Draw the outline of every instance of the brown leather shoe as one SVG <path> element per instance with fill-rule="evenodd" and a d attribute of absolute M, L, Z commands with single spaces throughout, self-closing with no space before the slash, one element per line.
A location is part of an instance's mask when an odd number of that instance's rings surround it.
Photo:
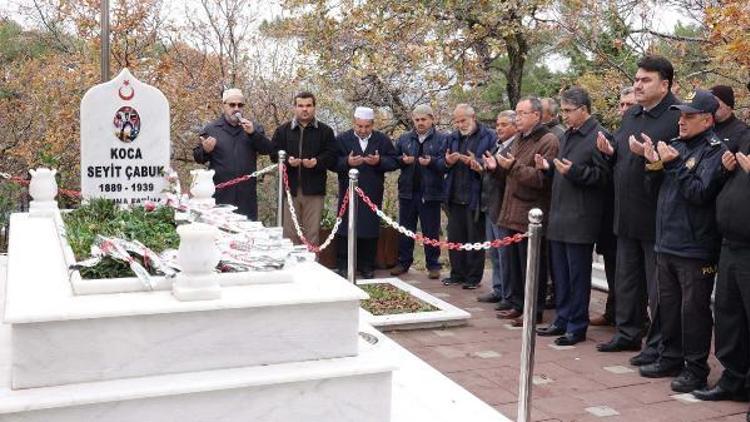
<path fill-rule="evenodd" d="M 515 319 L 522 316 L 522 312 L 519 311 L 515 309 L 509 309 L 511 310 L 503 311 L 499 311 L 497 314 L 497 318 L 502 319 Z"/>
<path fill-rule="evenodd" d="M 510 324 L 513 327 L 523 327 L 523 316 L 520 316 L 520 317 L 513 319 Z M 536 323 L 538 324 L 543 322 L 543 315 L 538 315 L 536 318 Z"/>
<path fill-rule="evenodd" d="M 408 268 L 406 268 L 402 265 L 401 264 L 397 264 L 390 272 L 391 275 L 396 276 L 403 274 L 407 272 L 408 272 Z"/>
<path fill-rule="evenodd" d="M 431 279 L 439 279 L 440 275 L 440 270 L 438 269 L 432 269 L 428 270 L 428 278 Z"/>
<path fill-rule="evenodd" d="M 608 319 L 603 315 L 602 315 L 594 317 L 592 319 L 591 317 L 589 325 L 592 326 L 611 326 L 615 325 Z"/>

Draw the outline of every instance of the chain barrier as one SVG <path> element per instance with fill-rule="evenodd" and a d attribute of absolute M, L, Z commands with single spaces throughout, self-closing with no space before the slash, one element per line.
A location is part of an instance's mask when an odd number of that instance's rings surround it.
<path fill-rule="evenodd" d="M 253 178 L 257 178 L 275 170 L 277 166 L 275 165 L 270 165 L 260 170 L 258 170 L 250 174 L 241 176 L 231 180 L 214 185 L 217 190 L 233 186 Z M 19 185 L 28 186 L 30 181 L 22 177 L 12 175 L 8 173 L 0 172 L 0 178 L 8 180 Z M 68 189 L 58 188 L 58 192 L 62 195 L 72 198 L 78 199 L 82 196 L 79 191 Z"/>
<path fill-rule="evenodd" d="M 434 239 L 427 238 L 421 233 L 416 233 L 399 224 L 379 209 L 364 192 L 361 188 L 357 187 L 356 192 L 360 198 L 382 221 L 402 234 L 413 239 L 420 244 L 430 246 L 451 250 L 463 250 L 467 251 L 474 250 L 486 250 L 492 248 L 498 248 L 508 246 L 515 243 L 521 242 L 524 238 L 528 237 L 528 233 L 520 233 L 507 237 L 490 241 L 471 243 L 465 243 L 465 244 Z"/>
<path fill-rule="evenodd" d="M 22 177 L 18 176 L 12 176 L 11 174 L 0 172 L 0 178 L 8 180 L 11 182 L 24 186 L 28 186 L 30 183 L 30 181 Z M 58 191 L 61 195 L 76 199 L 80 199 L 80 192 L 75 190 L 66 189 L 58 188 Z"/>
<path fill-rule="evenodd" d="M 399 224 L 378 208 L 364 192 L 361 188 L 357 187 L 356 192 L 360 198 L 382 221 L 402 234 L 413 239 L 420 244 L 451 250 L 484 250 L 503 247 L 520 242 L 527 237 L 529 233 L 520 233 L 501 239 L 497 239 L 490 241 L 470 243 L 465 244 L 429 238 L 420 233 L 416 233 Z M 305 236 L 299 223 L 289 185 L 287 166 L 282 164 L 284 188 L 287 200 L 287 204 L 295 230 L 299 238 L 311 252 L 319 253 L 330 245 L 346 213 L 349 200 L 348 189 L 339 208 L 335 223 L 331 232 L 324 242 L 319 245 L 312 244 Z M 278 165 L 270 165 L 248 175 L 244 175 L 234 179 L 215 185 L 216 190 L 233 186 L 253 178 L 259 177 L 275 170 Z M 24 178 L 0 172 L 0 178 L 23 185 L 28 186 L 30 182 Z M 67 189 L 57 189 L 60 194 L 74 198 L 80 198 L 80 192 Z"/>
<path fill-rule="evenodd" d="M 259 170 L 257 170 L 251 174 L 240 176 L 236 178 L 215 185 L 215 188 L 218 190 L 230 187 L 254 178 L 257 178 L 271 172 L 276 169 L 277 165 L 273 164 Z"/>
<path fill-rule="evenodd" d="M 317 254 L 328 247 L 336 234 L 346 212 L 349 200 L 349 190 L 347 189 L 341 206 L 336 217 L 335 223 L 330 233 L 323 243 L 318 246 L 313 244 L 306 238 L 298 221 L 298 218 L 293 203 L 293 199 L 289 185 L 287 166 L 282 163 L 284 189 L 285 191 L 287 204 L 296 233 L 300 240 L 307 247 L 309 251 Z"/>

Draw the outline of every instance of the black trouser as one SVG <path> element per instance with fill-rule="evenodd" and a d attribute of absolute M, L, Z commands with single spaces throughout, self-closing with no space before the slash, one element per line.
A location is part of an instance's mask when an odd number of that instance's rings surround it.
<path fill-rule="evenodd" d="M 722 248 L 719 266 L 719 272 L 715 295 L 715 318 L 716 322 L 715 337 L 715 353 L 724 368 L 719 384 L 728 391 L 739 392 L 750 386 L 750 269 L 747 264 L 750 260 L 750 248 L 734 248 L 726 245 Z"/>
<path fill-rule="evenodd" d="M 686 368 L 699 378 L 706 378 L 710 371 L 707 361 L 710 349 L 713 321 L 711 309 L 711 297 L 716 269 L 716 264 L 698 259 L 683 258 L 663 253 L 657 253 L 657 280 L 659 296 L 659 311 L 662 333 L 663 352 L 661 358 L 662 362 L 668 365 L 686 363 Z"/>
<path fill-rule="evenodd" d="M 447 227 L 448 241 L 462 243 L 485 242 L 485 214 L 479 211 L 472 210 L 466 205 L 448 203 L 448 223 Z M 459 251 L 449 250 L 449 257 L 451 268 L 450 278 L 467 284 L 479 284 L 483 276 L 485 254 L 484 250 Z"/>
<path fill-rule="evenodd" d="M 355 271 L 366 272 L 374 271 L 375 267 L 375 262 L 377 251 L 377 246 L 378 238 L 360 238 L 358 237 L 356 241 L 356 264 Z M 348 237 L 344 236 L 336 235 L 336 264 L 338 269 L 342 271 L 347 271 L 348 255 Z"/>
<path fill-rule="evenodd" d="M 649 308 L 652 322 L 646 339 L 646 344 L 642 352 L 645 355 L 657 357 L 660 351 L 661 331 L 658 315 L 658 290 L 656 280 L 656 260 L 653 242 L 623 237 L 617 237 L 617 262 L 615 278 L 616 302 L 615 319 L 617 330 L 615 337 L 630 343 L 640 343 L 644 326 L 646 321 L 646 305 Z"/>
<path fill-rule="evenodd" d="M 422 193 L 417 191 L 413 193 L 413 199 L 399 199 L 399 223 L 408 229 L 413 231 L 417 231 L 417 221 L 420 220 L 423 235 L 432 239 L 438 239 L 440 232 L 440 210 L 441 203 L 438 201 L 423 201 Z M 398 261 L 405 269 L 409 269 L 413 262 L 414 240 L 408 236 L 399 235 L 398 256 Z M 439 262 L 440 252 L 438 247 L 424 245 L 426 268 L 429 270 L 438 270 L 442 267 Z"/>
<path fill-rule="evenodd" d="M 510 274 L 510 302 L 515 310 L 522 311 L 524 306 L 526 272 L 528 245 L 528 237 L 522 241 L 508 246 L 507 255 L 508 259 L 503 261 L 502 265 L 508 265 L 506 274 Z M 537 314 L 541 315 L 544 310 L 545 297 L 546 293 L 542 287 L 547 279 L 548 266 L 547 251 L 548 243 L 544 236 L 540 241 L 538 280 L 539 286 L 537 297 Z M 508 230 L 508 236 L 513 236 L 519 232 L 512 230 Z"/>
<path fill-rule="evenodd" d="M 604 317 L 608 322 L 615 322 L 616 296 L 616 286 L 615 282 L 616 278 L 616 251 L 617 253 L 616 244 L 609 248 L 605 248 L 602 254 L 603 257 L 605 273 L 608 291 L 605 308 Z"/>

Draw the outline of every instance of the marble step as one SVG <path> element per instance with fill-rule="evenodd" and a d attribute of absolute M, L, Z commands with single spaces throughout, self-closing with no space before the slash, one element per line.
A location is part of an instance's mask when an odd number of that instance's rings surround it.
<path fill-rule="evenodd" d="M 134 422 L 240 422 L 253 421 L 276 422 L 318 421 L 335 422 L 382 422 L 391 420 L 392 372 L 396 367 L 379 353 L 366 353 L 360 356 L 271 365 L 176 374 L 20 390 L 0 389 L 0 420 L 7 422 Z"/>

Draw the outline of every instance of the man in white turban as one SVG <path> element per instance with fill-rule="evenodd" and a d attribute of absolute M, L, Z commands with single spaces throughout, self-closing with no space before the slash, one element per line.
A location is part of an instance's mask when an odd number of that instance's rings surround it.
<path fill-rule="evenodd" d="M 338 174 L 339 186 L 339 207 L 347 190 L 349 182 L 348 171 L 355 167 L 359 172 L 359 186 L 378 208 L 382 206 L 385 173 L 398 169 L 395 154 L 395 149 L 390 138 L 382 132 L 373 130 L 375 117 L 373 109 L 366 107 L 357 107 L 354 113 L 353 128 L 337 136 L 338 156 L 335 170 Z M 362 201 L 357 200 L 357 268 L 363 278 L 370 278 L 374 276 L 376 250 L 380 224 L 377 216 Z M 347 223 L 345 218 L 337 233 L 337 272 L 345 277 L 347 265 Z"/>
<path fill-rule="evenodd" d="M 273 146 L 265 134 L 263 127 L 244 117 L 245 97 L 239 89 L 234 88 L 225 90 L 222 96 L 222 116 L 206 125 L 200 134 L 200 141 L 193 151 L 195 161 L 202 164 L 208 163 L 209 168 L 215 170 L 214 183 L 218 184 L 255 171 L 257 167 L 257 154 L 271 154 Z M 234 205 L 238 207 L 237 211 L 253 220 L 257 220 L 257 203 L 256 180 L 253 178 L 233 186 L 217 190 L 214 196 L 217 203 Z"/>

